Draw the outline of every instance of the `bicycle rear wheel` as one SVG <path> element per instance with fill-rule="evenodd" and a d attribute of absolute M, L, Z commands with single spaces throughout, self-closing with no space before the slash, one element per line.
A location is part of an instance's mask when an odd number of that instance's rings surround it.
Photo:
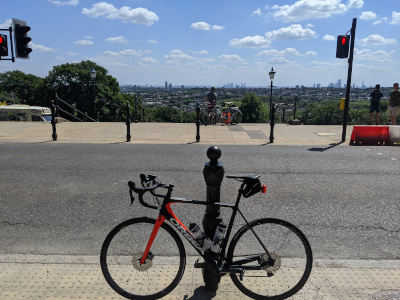
<path fill-rule="evenodd" d="M 239 124 L 242 120 L 242 112 L 240 110 L 236 110 L 233 115 L 231 124 Z"/>
<path fill-rule="evenodd" d="M 272 300 L 285 299 L 291 296 L 297 292 L 303 287 L 310 275 L 312 267 L 312 253 L 310 245 L 303 233 L 293 225 L 288 222 L 282 220 L 270 218 L 265 218 L 250 222 L 249 226 L 245 225 L 234 236 L 228 250 L 227 257 L 228 264 L 239 265 L 246 269 L 242 281 L 237 273 L 230 275 L 234 283 L 244 294 L 255 299 L 268 299 Z M 268 260 L 268 256 L 262 246 L 252 231 L 253 229 L 261 241 L 266 247 L 270 255 L 276 262 L 270 267 L 259 267 Z"/>
<path fill-rule="evenodd" d="M 158 299 L 170 293 L 178 284 L 181 279 L 184 272 L 186 261 L 185 249 L 181 240 L 177 234 L 170 226 L 165 223 L 162 224 L 154 241 L 145 264 L 140 265 L 139 261 L 143 254 L 152 231 L 156 220 L 144 217 L 128 220 L 118 225 L 109 233 L 104 242 L 101 251 L 100 260 L 102 272 L 107 282 L 118 294 L 129 299 Z"/>

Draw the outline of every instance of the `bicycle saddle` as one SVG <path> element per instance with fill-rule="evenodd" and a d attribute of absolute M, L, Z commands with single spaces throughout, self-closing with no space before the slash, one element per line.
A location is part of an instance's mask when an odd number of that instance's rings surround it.
<path fill-rule="evenodd" d="M 258 179 L 262 175 L 258 174 L 254 174 L 250 175 L 226 175 L 226 178 L 232 178 L 241 180 L 246 181 L 253 181 Z"/>

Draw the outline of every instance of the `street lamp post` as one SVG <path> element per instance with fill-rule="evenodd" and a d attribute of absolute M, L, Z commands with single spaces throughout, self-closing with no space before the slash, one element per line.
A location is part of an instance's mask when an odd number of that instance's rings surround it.
<path fill-rule="evenodd" d="M 272 92 L 274 76 L 276 72 L 273 70 L 273 66 L 270 71 L 269 74 L 271 82 L 270 89 L 270 143 L 273 143 L 274 138 L 273 133 L 275 122 L 275 105 L 276 104 L 272 103 Z"/>
<path fill-rule="evenodd" d="M 93 90 L 94 98 L 93 106 L 94 110 L 94 119 L 98 120 L 97 119 L 96 102 L 95 83 L 97 73 L 96 72 L 93 68 L 90 72 L 90 75 L 92 79 Z"/>

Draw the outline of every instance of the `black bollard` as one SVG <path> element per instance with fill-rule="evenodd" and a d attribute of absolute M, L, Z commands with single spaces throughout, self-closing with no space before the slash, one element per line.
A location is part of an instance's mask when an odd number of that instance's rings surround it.
<path fill-rule="evenodd" d="M 273 143 L 274 139 L 274 133 L 275 117 L 275 103 L 272 103 L 271 112 L 271 116 L 270 133 L 270 143 Z"/>
<path fill-rule="evenodd" d="M 211 162 L 206 162 L 203 170 L 203 174 L 207 187 L 207 197 L 206 201 L 210 203 L 206 207 L 206 212 L 203 219 L 203 226 L 205 234 L 212 240 L 217 226 L 222 220 L 220 216 L 220 206 L 213 203 L 220 202 L 220 191 L 224 173 L 223 163 L 218 161 L 221 156 L 221 151 L 217 146 L 212 146 L 207 151 L 207 155 Z M 208 290 L 215 291 L 218 289 L 218 285 L 220 281 L 220 276 L 214 276 L 209 269 L 205 268 L 203 271 L 203 277 L 205 286 Z"/>
<path fill-rule="evenodd" d="M 51 118 L 52 130 L 52 137 L 55 142 L 57 140 L 56 125 L 55 111 L 55 107 L 54 100 L 51 100 L 50 108 L 51 110 L 52 120 Z"/>
<path fill-rule="evenodd" d="M 126 111 L 126 119 L 127 133 L 126 138 L 128 143 L 131 140 L 130 127 L 131 122 L 130 117 L 130 108 L 129 103 L 127 100 Z"/>
<path fill-rule="evenodd" d="M 196 141 L 199 142 L 200 140 L 200 110 L 199 103 L 197 103 L 196 112 Z"/>

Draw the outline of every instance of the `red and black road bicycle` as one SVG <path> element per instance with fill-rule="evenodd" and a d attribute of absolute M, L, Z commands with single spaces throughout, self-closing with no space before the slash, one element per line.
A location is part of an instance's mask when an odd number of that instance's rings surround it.
<path fill-rule="evenodd" d="M 189 242 L 204 261 L 195 261 L 195 268 L 208 268 L 213 275 L 218 276 L 229 274 L 234 283 L 244 294 L 255 299 L 284 299 L 293 295 L 303 287 L 310 275 L 312 267 L 312 250 L 305 236 L 298 228 L 286 221 L 273 218 L 265 218 L 248 221 L 239 208 L 241 197 L 248 198 L 261 191 L 265 192 L 266 187 L 261 185 L 258 175 L 229 175 L 225 177 L 235 179 L 241 182 L 235 204 L 215 203 L 221 207 L 233 209 L 219 253 L 213 253 L 205 249 L 202 244 L 177 217 L 172 208 L 176 204 L 208 205 L 209 202 L 171 197 L 174 185 L 161 183 L 155 175 L 141 175 L 141 188 L 130 180 L 129 185 L 132 204 L 134 200 L 133 192 L 137 194 L 141 204 L 146 207 L 159 210 L 157 219 L 145 217 L 129 219 L 116 226 L 106 237 L 101 250 L 100 261 L 103 274 L 110 286 L 119 294 L 129 299 L 157 299 L 167 295 L 178 285 L 184 273 L 186 262 L 186 253 L 180 235 Z M 245 223 L 230 240 L 231 231 L 238 212 Z M 153 195 L 155 204 L 150 204 L 142 197 L 147 193 Z M 158 189 L 166 189 L 166 194 L 160 194 Z"/>

